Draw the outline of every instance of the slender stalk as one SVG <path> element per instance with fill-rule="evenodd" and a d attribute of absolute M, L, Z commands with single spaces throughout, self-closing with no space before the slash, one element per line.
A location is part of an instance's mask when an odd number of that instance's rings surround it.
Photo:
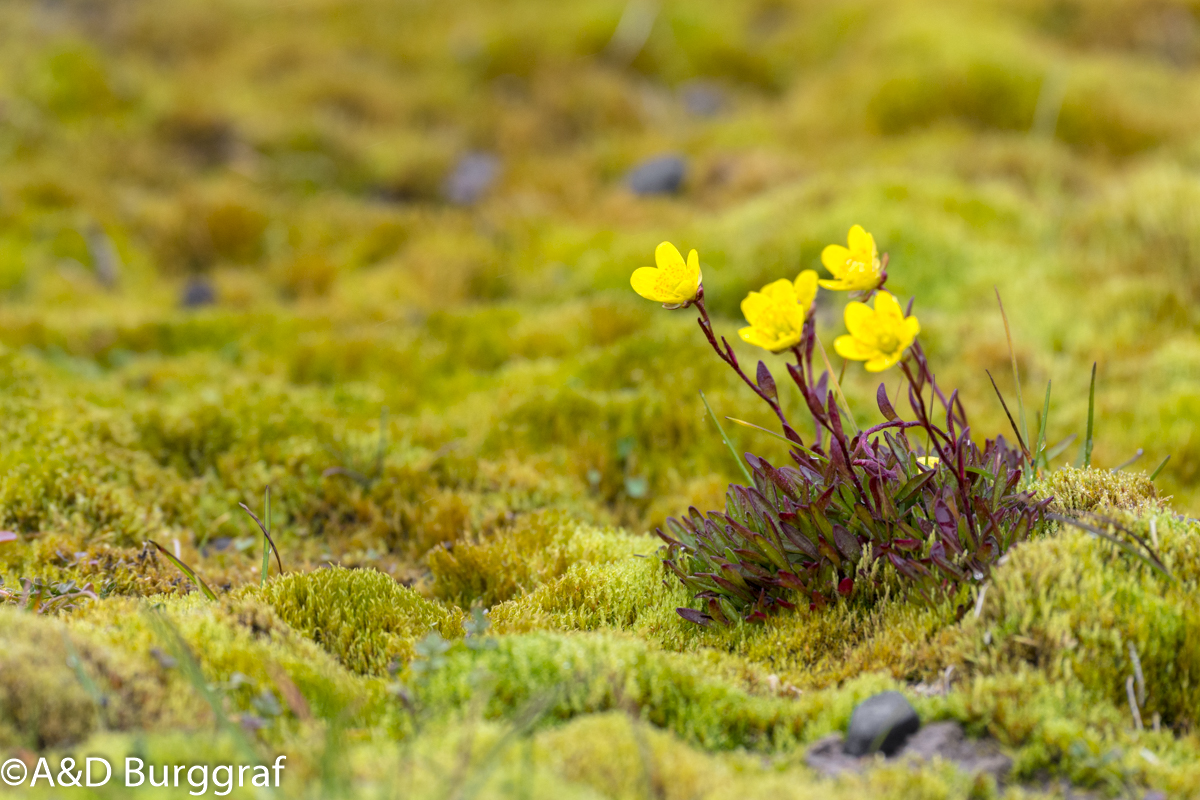
<path fill-rule="evenodd" d="M 748 483 L 747 485 L 752 487 L 754 484 L 753 478 L 746 466 L 743 460 L 737 453 L 736 449 L 728 437 L 703 392 L 701 391 L 700 396 L 709 415 L 712 419 L 718 430 L 722 439 L 738 464 Z"/>
<path fill-rule="evenodd" d="M 265 586 L 268 575 L 269 569 L 270 545 L 268 536 L 264 535 L 263 543 L 262 566 L 260 581 L 260 587 Z M 269 534 L 271 523 L 270 500 L 270 489 L 268 485 L 265 490 L 265 498 L 264 502 L 265 506 L 266 533 Z"/>
<path fill-rule="evenodd" d="M 1089 395 L 1088 415 L 1085 442 L 1083 444 L 1083 467 L 1090 467 L 1094 441 L 1094 426 L 1095 392 L 1097 365 L 1095 361 L 1092 368 Z"/>
<path fill-rule="evenodd" d="M 778 401 L 762 390 L 755 381 L 748 377 L 742 369 L 731 347 L 725 337 L 721 337 L 719 345 L 713 331 L 712 324 L 703 301 L 703 290 L 694 302 L 700 314 L 698 322 L 708 341 L 720 358 L 727 363 L 756 394 L 769 405 L 783 424 L 790 427 L 787 419 Z"/>
<path fill-rule="evenodd" d="M 1016 388 L 1020 422 L 1025 441 L 1029 441 L 1028 431 L 1017 362 L 1009 323 L 998 289 L 994 287 L 1005 329 Z"/>
<path fill-rule="evenodd" d="M 840 382 L 834 372 L 822 343 L 818 336 L 815 340 L 821 356 L 829 375 L 835 391 L 843 409 L 846 413 L 848 419 L 854 432 L 858 433 L 860 429 L 855 419 L 840 385 Z"/>

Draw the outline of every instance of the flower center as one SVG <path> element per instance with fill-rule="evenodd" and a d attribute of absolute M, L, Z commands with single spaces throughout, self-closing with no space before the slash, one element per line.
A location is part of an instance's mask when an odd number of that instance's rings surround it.
<path fill-rule="evenodd" d="M 899 338 L 893 334 L 889 333 L 882 333 L 877 336 L 877 346 L 880 351 L 886 353 L 894 353 L 899 347 Z"/>

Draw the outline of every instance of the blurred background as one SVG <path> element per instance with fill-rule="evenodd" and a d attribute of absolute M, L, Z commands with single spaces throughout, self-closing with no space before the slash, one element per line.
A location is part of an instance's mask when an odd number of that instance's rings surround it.
<path fill-rule="evenodd" d="M 738 470 L 702 411 L 701 388 L 719 413 L 769 424 L 769 415 L 708 350 L 689 312 L 667 312 L 633 294 L 627 280 L 664 238 L 699 251 L 718 329 L 735 337 L 744 292 L 819 264 L 820 249 L 862 223 L 891 256 L 890 288 L 915 300 L 925 345 L 944 385 L 960 388 L 977 439 L 1010 433 L 984 370 L 1016 401 L 996 289 L 1009 312 L 1031 428 L 1053 380 L 1048 441 L 1084 433 L 1090 366 L 1098 364 L 1095 463 L 1149 471 L 1171 456 L 1157 483 L 1184 510 L 1198 510 L 1200 450 L 1200 3 L 1193 0 L 663 0 L 457 0 L 6 0 L 0 8 L 0 509 L 3 525 L 129 546 L 162 529 L 213 558 L 255 541 L 235 504 L 275 486 L 277 520 L 295 557 L 370 563 L 411 578 L 428 548 L 494 528 L 533 508 L 562 507 L 578 517 L 646 531 L 689 505 L 716 508 Z M 847 389 L 860 421 L 873 418 L 873 381 L 852 364 Z M 786 453 L 767 435 L 738 428 L 736 444 L 783 462 Z M 842 296 L 822 295 L 821 336 L 840 334 Z M 1079 439 L 1055 463 L 1076 461 Z"/>

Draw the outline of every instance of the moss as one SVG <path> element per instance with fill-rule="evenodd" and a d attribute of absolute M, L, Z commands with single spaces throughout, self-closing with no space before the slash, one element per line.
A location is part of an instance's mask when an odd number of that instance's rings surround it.
<path fill-rule="evenodd" d="M 417 684 L 418 699 L 432 713 L 447 713 L 464 706 L 472 696 L 480 693 L 486 704 L 484 714 L 491 718 L 510 716 L 531 704 L 545 704 L 547 719 L 563 719 L 615 708 L 626 708 L 648 720 L 706 748 L 751 747 L 771 750 L 788 746 L 800 739 L 809 716 L 806 710 L 780 699 L 750 696 L 738 685 L 750 681 L 765 684 L 764 677 L 754 673 L 731 682 L 719 679 L 723 660 L 715 654 L 688 657 L 660 652 L 635 639 L 610 635 L 559 635 L 545 633 L 500 637 L 494 649 L 455 648 L 447 656 L 447 661 Z"/>
<path fill-rule="evenodd" d="M 1093 468 L 1080 469 L 1071 467 L 1064 467 L 1052 471 L 1040 482 L 1037 489 L 1041 496 L 1054 498 L 1053 507 L 1060 512 L 1102 512 L 1106 510 L 1157 511 L 1164 508 L 1166 501 L 1159 497 L 1157 489 L 1145 473 L 1134 471 L 1117 472 Z"/>
<path fill-rule="evenodd" d="M 943 656 L 976 672 L 993 673 L 1030 665 L 1050 680 L 1077 683 L 1117 708 L 1127 707 L 1126 679 L 1135 673 L 1132 651 L 1136 652 L 1146 689 L 1142 714 L 1148 719 L 1157 714 L 1165 724 L 1188 727 L 1194 723 L 1200 655 L 1192 645 L 1199 618 L 1194 614 L 1200 570 L 1200 540 L 1195 527 L 1158 514 L 1135 523 L 1135 527 L 1149 540 L 1149 519 L 1155 519 L 1158 550 L 1175 580 L 1169 579 L 1145 563 L 1084 532 L 1070 529 L 1016 548 L 990 581 L 978 619 L 971 613 L 942 645 Z"/>
<path fill-rule="evenodd" d="M 656 546 L 652 540 L 579 526 L 562 514 L 540 513 L 521 518 L 509 528 L 503 528 L 474 541 L 461 541 L 434 549 L 426 556 L 433 579 L 432 591 L 438 597 L 463 607 L 478 604 L 488 607 L 528 593 L 560 576 L 576 563 L 607 563 Z"/>
<path fill-rule="evenodd" d="M 435 630 L 445 637 L 456 638 L 462 635 L 462 613 L 423 598 L 414 590 L 399 584 L 387 574 L 373 570 L 332 567 L 302 574 L 291 574 L 269 581 L 263 589 L 250 588 L 243 591 L 243 596 L 261 598 L 289 625 L 318 643 L 350 670 L 362 675 L 383 675 L 394 662 L 404 664 L 412 659 L 414 643 Z"/>

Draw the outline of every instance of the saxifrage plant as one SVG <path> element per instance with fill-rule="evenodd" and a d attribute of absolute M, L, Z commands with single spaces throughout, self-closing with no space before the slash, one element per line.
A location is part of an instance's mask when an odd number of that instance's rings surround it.
<path fill-rule="evenodd" d="M 695 508 L 656 532 L 667 543 L 663 564 L 694 592 L 699 608 L 678 608 L 681 617 L 700 624 L 760 621 L 778 608 L 820 608 L 835 599 L 878 588 L 890 572 L 929 602 L 968 584 L 980 584 L 1003 553 L 1034 530 L 1048 503 L 1023 488 L 1030 455 L 998 438 L 976 445 L 957 391 L 947 394 L 938 383 L 918 340 L 919 322 L 885 289 L 887 257 L 880 259 L 872 235 L 854 225 L 846 247 L 831 244 L 821 256 L 834 279 L 819 281 L 814 271 L 805 271 L 794 281 L 778 280 L 747 296 L 741 306 L 749 325 L 738 332 L 744 341 L 790 357 L 787 369 L 811 416 L 816 436 L 807 444 L 785 415 L 772 371 L 760 360 L 753 380 L 744 370 L 726 338 L 717 336 L 706 309 L 698 254 L 693 249 L 687 260 L 667 241 L 656 250 L 657 267 L 639 268 L 630 279 L 636 292 L 671 309 L 697 308 L 700 328 L 718 356 L 769 406 L 779 420 L 794 463 L 779 467 L 747 452 L 753 486 L 730 485 L 724 512 L 702 513 Z M 898 365 L 906 380 L 911 419 L 901 418 L 881 383 L 875 400 L 886 421 L 859 431 L 816 333 L 813 310 L 818 288 L 853 291 L 861 298 L 845 306 L 846 333 L 834 342 L 838 355 L 862 362 L 871 373 Z M 818 350 L 824 370 L 813 366 Z"/>

